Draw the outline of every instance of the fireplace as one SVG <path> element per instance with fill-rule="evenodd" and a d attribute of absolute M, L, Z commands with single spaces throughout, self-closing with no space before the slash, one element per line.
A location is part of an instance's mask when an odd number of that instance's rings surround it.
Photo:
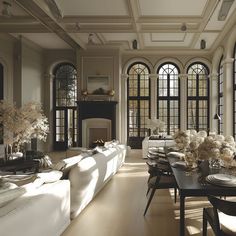
<path fill-rule="evenodd" d="M 82 122 L 82 146 L 88 148 L 92 147 L 94 143 L 94 141 L 98 140 L 102 140 L 105 142 L 111 140 L 111 120 L 102 118 L 91 118 L 87 119 L 84 119 Z"/>
<path fill-rule="evenodd" d="M 108 141 L 116 138 L 116 106 L 117 102 L 113 101 L 77 101 L 78 115 L 78 146 L 91 147 L 91 143 L 99 139 L 103 139 L 104 141 Z"/>

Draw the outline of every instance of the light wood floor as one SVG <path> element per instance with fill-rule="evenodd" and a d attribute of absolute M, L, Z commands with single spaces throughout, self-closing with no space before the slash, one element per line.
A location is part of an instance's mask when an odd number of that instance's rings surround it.
<path fill-rule="evenodd" d="M 146 183 L 148 176 L 145 161 L 141 157 L 141 150 L 131 150 L 124 165 L 120 170 L 95 198 L 71 224 L 64 233 L 63 236 L 151 236 L 178 236 L 179 224 L 179 201 L 175 204 L 173 200 L 174 196 L 173 190 L 158 190 L 155 195 L 145 218 L 143 213 L 147 200 L 145 195 L 147 187 Z M 201 235 L 202 217 L 202 208 L 208 204 L 206 198 L 188 198 L 186 204 L 186 235 L 196 236 Z M 207 235 L 212 236 L 211 231 Z"/>

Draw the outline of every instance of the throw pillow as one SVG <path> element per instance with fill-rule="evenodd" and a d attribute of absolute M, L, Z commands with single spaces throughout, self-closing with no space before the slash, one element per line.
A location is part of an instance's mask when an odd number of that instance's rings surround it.
<path fill-rule="evenodd" d="M 61 178 L 63 174 L 61 171 L 53 170 L 47 170 L 45 171 L 41 172 L 43 173 L 37 173 L 37 176 L 45 182 L 43 183 L 50 183 L 55 182 L 61 179 Z"/>
<path fill-rule="evenodd" d="M 53 167 L 54 170 L 62 171 L 63 173 L 63 177 L 62 177 L 63 179 L 68 178 L 68 175 L 71 168 L 76 165 L 84 158 L 89 155 L 85 154 L 87 153 L 82 153 L 82 154 L 62 160 L 55 165 Z"/>

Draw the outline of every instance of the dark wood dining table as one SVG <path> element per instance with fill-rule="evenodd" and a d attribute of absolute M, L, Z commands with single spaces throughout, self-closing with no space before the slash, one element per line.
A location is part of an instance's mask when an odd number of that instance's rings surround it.
<path fill-rule="evenodd" d="M 236 196 L 236 187 L 223 187 L 208 183 L 205 179 L 207 175 L 211 174 L 220 173 L 227 173 L 227 169 L 222 167 L 222 168 L 218 170 L 214 170 L 209 168 L 208 161 L 203 161 L 199 166 L 199 167 L 192 170 L 187 170 L 184 166 L 178 165 L 174 165 L 172 164 L 180 160 L 174 156 L 170 155 L 169 154 L 168 159 L 171 165 L 172 170 L 176 180 L 179 192 L 180 202 L 180 217 L 179 236 L 185 236 L 185 198 L 195 196 L 205 196 L 209 195 L 220 196 Z"/>

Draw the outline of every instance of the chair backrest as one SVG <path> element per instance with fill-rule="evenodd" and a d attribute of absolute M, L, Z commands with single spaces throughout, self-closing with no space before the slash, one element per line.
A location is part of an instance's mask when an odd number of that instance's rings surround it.
<path fill-rule="evenodd" d="M 221 211 L 222 212 L 227 215 L 234 216 L 236 216 L 236 202 L 224 200 L 213 196 L 208 196 L 208 199 L 214 208 Z"/>

